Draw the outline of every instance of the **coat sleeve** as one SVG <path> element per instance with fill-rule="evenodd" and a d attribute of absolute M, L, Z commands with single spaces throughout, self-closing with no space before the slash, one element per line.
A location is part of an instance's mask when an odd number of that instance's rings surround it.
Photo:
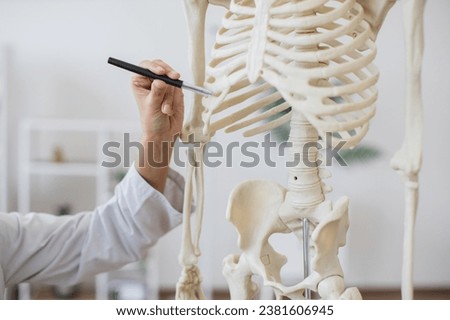
<path fill-rule="evenodd" d="M 183 200 L 183 178 L 174 171 L 170 171 L 164 195 L 151 187 L 133 167 L 115 190 L 115 194 L 110 201 L 91 212 L 84 212 L 71 216 L 58 217 L 53 215 L 33 213 L 27 214 L 0 214 L 0 263 L 3 270 L 6 287 L 22 282 L 34 282 L 50 284 L 69 285 L 77 283 L 98 273 L 113 270 L 125 264 L 141 259 L 145 254 L 148 248 L 156 243 L 160 237 L 181 223 L 182 217 L 181 213 Z"/>

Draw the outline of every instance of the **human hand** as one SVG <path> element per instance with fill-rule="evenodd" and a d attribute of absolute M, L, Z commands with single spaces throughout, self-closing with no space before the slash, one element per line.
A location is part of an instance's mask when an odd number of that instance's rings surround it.
<path fill-rule="evenodd" d="M 184 115 L 184 97 L 181 89 L 167 84 L 160 80 L 153 80 L 140 75 L 134 75 L 132 78 L 132 88 L 140 113 L 144 141 L 158 141 L 173 142 L 181 131 Z M 146 68 L 159 75 L 166 75 L 174 80 L 179 79 L 180 74 L 162 60 L 157 60 L 149 61 L 147 60 L 140 63 L 141 67 Z"/>
<path fill-rule="evenodd" d="M 132 79 L 132 89 L 139 109 L 143 133 L 142 138 L 143 151 L 139 156 L 139 160 L 136 164 L 136 168 L 141 176 L 151 185 L 160 192 L 164 191 L 168 168 L 172 151 L 172 144 L 181 131 L 184 114 L 184 100 L 183 93 L 181 89 L 169 85 L 160 80 L 153 80 L 140 75 L 135 75 Z M 172 69 L 170 66 L 161 60 L 154 60 L 152 61 L 143 61 L 140 66 L 160 75 L 166 75 L 175 80 L 179 78 L 180 74 Z"/>

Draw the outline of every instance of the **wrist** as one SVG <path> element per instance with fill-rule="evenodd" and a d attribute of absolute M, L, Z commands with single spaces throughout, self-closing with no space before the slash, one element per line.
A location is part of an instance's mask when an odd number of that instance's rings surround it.
<path fill-rule="evenodd" d="M 141 141 L 143 144 L 147 143 L 154 144 L 171 143 L 173 144 L 178 136 L 178 134 L 164 133 L 165 134 L 157 133 L 143 133 L 141 137 Z"/>
<path fill-rule="evenodd" d="M 143 152 L 140 156 L 140 163 L 144 163 L 144 166 L 158 169 L 159 168 L 169 167 L 174 142 L 173 139 L 168 139 L 160 136 L 156 138 L 149 136 L 143 136 L 141 139 L 141 143 L 143 146 Z"/>
<path fill-rule="evenodd" d="M 141 143 L 144 148 L 140 148 L 138 161 L 136 161 L 135 166 L 140 175 L 152 186 L 159 191 L 163 193 L 173 148 L 173 139 L 166 139 L 165 137 L 159 136 L 143 135 L 141 138 Z"/>

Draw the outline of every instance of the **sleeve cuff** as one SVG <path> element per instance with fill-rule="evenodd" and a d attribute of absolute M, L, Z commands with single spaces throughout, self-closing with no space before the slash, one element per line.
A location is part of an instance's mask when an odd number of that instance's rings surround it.
<path fill-rule="evenodd" d="M 183 176 L 174 170 L 169 167 L 169 170 L 164 192 L 163 194 L 172 207 L 181 214 L 183 210 L 184 190 L 184 186 L 185 184 Z M 139 173 L 136 169 L 134 163 L 129 170 L 126 177 L 124 179 L 128 179 L 136 184 L 136 189 L 142 192 L 148 191 L 153 192 L 159 193 L 159 191 L 153 188 Z"/>

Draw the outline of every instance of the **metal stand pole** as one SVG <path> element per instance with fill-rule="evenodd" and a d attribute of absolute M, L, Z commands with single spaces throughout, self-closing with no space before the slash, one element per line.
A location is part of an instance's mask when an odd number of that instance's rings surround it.
<path fill-rule="evenodd" d="M 310 264 L 309 249 L 309 221 L 306 217 L 304 220 L 303 218 L 303 258 L 304 278 L 306 279 L 309 275 Z M 310 300 L 311 298 L 311 290 L 309 289 L 305 289 L 305 293 L 304 294 L 306 299 Z"/>

